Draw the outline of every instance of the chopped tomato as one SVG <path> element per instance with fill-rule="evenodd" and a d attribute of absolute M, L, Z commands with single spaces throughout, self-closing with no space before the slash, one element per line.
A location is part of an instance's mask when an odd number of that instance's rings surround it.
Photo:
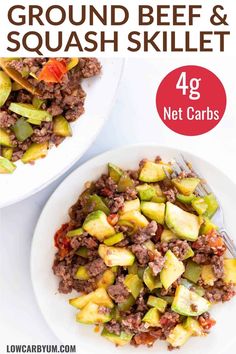
<path fill-rule="evenodd" d="M 216 323 L 217 322 L 213 319 L 209 318 L 205 319 L 201 316 L 200 315 L 199 322 L 201 326 L 204 330 L 210 330 L 212 326 L 213 327 Z"/>
<path fill-rule="evenodd" d="M 54 237 L 54 241 L 55 245 L 59 250 L 60 257 L 63 258 L 67 255 L 70 250 L 70 241 L 66 236 L 66 235 L 68 231 L 68 223 L 64 224 L 63 224 L 59 230 L 56 233 Z"/>
<path fill-rule="evenodd" d="M 108 223 L 113 226 L 116 225 L 119 219 L 118 215 L 116 214 L 110 214 L 107 218 Z"/>
<path fill-rule="evenodd" d="M 155 336 L 154 336 L 147 332 L 141 332 L 143 333 L 136 334 L 134 337 L 134 341 L 136 345 L 148 345 L 148 346 L 153 344 L 156 340 Z"/>
<path fill-rule="evenodd" d="M 68 70 L 67 68 L 66 61 L 64 60 L 58 61 L 60 60 L 53 59 L 49 59 L 49 60 L 44 66 L 42 70 L 39 75 L 38 79 L 44 81 L 48 83 L 56 83 L 60 82 L 64 75 Z"/>

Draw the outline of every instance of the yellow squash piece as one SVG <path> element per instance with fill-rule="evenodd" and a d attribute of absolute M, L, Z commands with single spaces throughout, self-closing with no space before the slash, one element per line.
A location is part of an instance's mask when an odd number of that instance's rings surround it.
<path fill-rule="evenodd" d="M 160 279 L 162 284 L 165 289 L 167 289 L 184 273 L 185 269 L 183 262 L 179 261 L 177 257 L 173 254 L 171 250 L 168 250 L 165 255 L 165 261 L 164 266 L 160 274 Z"/>
<path fill-rule="evenodd" d="M 171 344 L 172 347 L 177 348 L 183 346 L 191 336 L 191 332 L 184 328 L 185 327 L 181 324 L 178 324 L 170 333 L 167 338 L 167 342 Z"/>
<path fill-rule="evenodd" d="M 82 308 L 82 309 L 76 316 L 76 320 L 81 323 L 86 324 L 99 324 L 109 322 L 112 318 L 111 311 L 104 313 L 101 311 L 99 309 L 100 306 L 92 302 L 89 302 L 86 306 Z"/>
<path fill-rule="evenodd" d="M 142 227 L 142 228 L 147 226 L 149 222 L 148 221 L 139 211 L 135 210 L 127 212 L 126 213 L 121 215 L 119 220 L 122 221 L 127 221 L 131 222 L 137 226 L 138 227 Z"/>
<path fill-rule="evenodd" d="M 92 302 L 100 306 L 104 306 L 108 308 L 113 308 L 114 306 L 113 302 L 112 301 L 104 288 L 99 288 L 94 291 L 89 293 L 90 294 L 80 296 L 69 300 L 70 305 L 71 305 L 79 309 L 81 309 L 85 307 L 89 302 Z"/>
<path fill-rule="evenodd" d="M 40 158 L 42 158 L 46 156 L 48 151 L 48 142 L 46 142 L 38 144 L 33 142 L 23 155 L 21 159 L 22 162 L 24 163 L 28 163 L 36 160 Z"/>
<path fill-rule="evenodd" d="M 167 173 L 172 173 L 172 169 L 170 165 L 166 164 L 158 164 L 150 161 L 146 161 L 140 172 L 139 179 L 140 181 L 147 182 L 156 182 L 164 180 L 166 177 L 165 171 L 169 172 Z"/>
<path fill-rule="evenodd" d="M 4 105 L 8 98 L 11 92 L 12 86 L 11 81 L 9 77 L 4 71 L 0 71 L 0 107 L 2 107 Z"/>
<path fill-rule="evenodd" d="M 236 284 L 236 259 L 225 259 L 224 262 L 224 276 L 223 278 L 224 282 L 228 284 L 229 283 Z"/>
<path fill-rule="evenodd" d="M 135 257 L 132 252 L 125 248 L 119 247 L 109 247 L 105 245 L 101 244 L 100 245 L 98 251 L 99 256 L 101 257 L 106 265 L 110 267 L 117 266 L 130 266 L 134 263 Z"/>

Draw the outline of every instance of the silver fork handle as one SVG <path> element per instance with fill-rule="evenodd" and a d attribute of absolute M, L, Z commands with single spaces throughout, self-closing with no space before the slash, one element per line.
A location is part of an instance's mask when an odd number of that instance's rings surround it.
<path fill-rule="evenodd" d="M 219 231 L 219 232 L 223 239 L 227 247 L 227 248 L 233 257 L 236 258 L 236 247 L 233 241 L 227 233 L 227 231 L 223 228 L 222 227 Z"/>

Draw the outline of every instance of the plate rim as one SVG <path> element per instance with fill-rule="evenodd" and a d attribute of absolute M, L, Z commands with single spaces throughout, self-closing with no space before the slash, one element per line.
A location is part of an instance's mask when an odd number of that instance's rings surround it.
<path fill-rule="evenodd" d="M 117 99 L 119 87 L 124 74 L 127 63 L 127 59 L 125 58 L 119 58 L 121 61 L 121 68 L 119 78 L 116 85 L 114 97 L 110 103 L 109 107 L 106 114 L 100 127 L 89 142 L 85 144 L 82 152 L 78 155 L 58 173 L 46 182 L 36 188 L 32 191 L 30 191 L 24 195 L 13 198 L 7 201 L 2 203 L 0 201 L 0 209 L 8 207 L 24 200 L 34 195 L 44 189 L 52 183 L 56 181 L 58 179 L 72 167 L 77 162 L 81 159 L 95 141 L 105 124 L 108 120 L 111 114 L 111 112 L 115 103 Z"/>
<path fill-rule="evenodd" d="M 61 343 L 65 343 L 59 337 L 54 329 L 48 321 L 44 314 L 44 312 L 40 303 L 38 295 L 36 289 L 36 284 L 34 280 L 33 273 L 33 261 L 34 257 L 33 256 L 35 248 L 36 237 L 35 236 L 45 209 L 47 208 L 59 188 L 69 179 L 78 172 L 79 168 L 84 168 L 98 159 L 103 158 L 111 153 L 118 153 L 128 149 L 142 148 L 169 149 L 167 150 L 177 151 L 183 154 L 189 154 L 196 158 L 201 160 L 205 163 L 217 170 L 227 179 L 236 187 L 236 183 L 226 174 L 219 169 L 215 164 L 211 162 L 197 154 L 181 149 L 177 149 L 170 145 L 160 145 L 155 143 L 145 142 L 142 143 L 128 144 L 117 148 L 113 148 L 108 150 L 89 159 L 79 166 L 66 177 L 57 187 L 52 193 L 44 205 L 42 209 L 36 224 L 33 232 L 33 236 L 31 241 L 30 254 L 30 278 L 33 290 L 33 294 L 35 298 L 37 306 L 45 322 L 49 329 L 57 339 Z"/>

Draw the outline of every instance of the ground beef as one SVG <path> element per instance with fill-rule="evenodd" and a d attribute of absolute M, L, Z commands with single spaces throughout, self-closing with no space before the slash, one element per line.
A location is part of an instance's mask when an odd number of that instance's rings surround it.
<path fill-rule="evenodd" d="M 130 248 L 132 252 L 133 252 L 137 259 L 138 263 L 142 266 L 147 265 L 150 259 L 149 256 L 147 248 L 144 247 L 144 246 L 137 244 L 133 244 Z"/>
<path fill-rule="evenodd" d="M 160 319 L 160 324 L 162 328 L 162 331 L 165 337 L 167 337 L 172 329 L 180 322 L 180 315 L 170 310 L 169 310 L 162 315 Z"/>
<path fill-rule="evenodd" d="M 217 279 L 219 279 L 223 278 L 224 274 L 224 257 L 222 256 L 219 257 L 215 255 L 215 256 L 212 257 L 211 262 L 213 271 Z"/>
<path fill-rule="evenodd" d="M 157 224 L 155 221 L 151 221 L 146 228 L 139 228 L 139 229 L 136 233 L 131 236 L 132 241 L 136 244 L 141 244 L 148 240 L 154 236 L 156 235 L 157 228 Z"/>
<path fill-rule="evenodd" d="M 226 247 L 222 238 L 221 235 L 216 232 L 212 232 L 212 233 L 205 235 L 200 235 L 196 241 L 192 243 L 192 247 L 194 251 L 195 250 L 199 253 L 208 254 L 212 255 L 215 254 L 219 256 L 224 254 L 226 249 Z"/>
<path fill-rule="evenodd" d="M 118 277 L 116 282 L 115 285 L 113 285 L 109 286 L 107 290 L 110 297 L 117 303 L 123 303 L 129 296 L 129 292 L 128 290 L 123 283 L 124 279 L 123 277 Z"/>
<path fill-rule="evenodd" d="M 135 188 L 129 187 L 127 187 L 125 191 L 125 192 L 122 193 L 123 197 L 124 197 L 125 201 L 133 200 L 137 198 L 137 190 L 136 192 Z"/>
<path fill-rule="evenodd" d="M 109 210 L 110 208 L 111 213 L 116 213 L 120 211 L 120 209 L 121 211 L 124 205 L 124 201 L 125 201 L 123 196 L 121 195 L 117 195 L 119 196 L 115 196 L 113 199 L 109 199 L 108 204 Z"/>
<path fill-rule="evenodd" d="M 142 324 L 142 313 L 136 312 L 135 314 L 131 314 L 127 316 L 123 319 L 122 320 L 122 326 L 125 330 L 126 331 L 133 333 L 137 333 L 140 331 L 140 327 Z"/>
<path fill-rule="evenodd" d="M 0 128 L 8 128 L 15 124 L 16 120 L 16 119 L 13 115 L 9 114 L 5 111 L 0 111 Z"/>
<path fill-rule="evenodd" d="M 146 292 L 142 291 L 137 299 L 135 305 L 136 303 L 137 307 L 136 310 L 143 313 L 147 311 L 148 309 L 145 298 L 144 297 L 145 293 Z"/>
<path fill-rule="evenodd" d="M 183 260 L 185 259 L 186 254 L 190 247 L 187 241 L 179 240 L 173 240 L 175 241 L 171 241 L 168 245 L 169 249 L 173 252 L 178 259 L 182 261 Z"/>
<path fill-rule="evenodd" d="M 112 310 L 104 306 L 99 306 L 98 311 L 100 314 L 110 314 L 111 311 Z"/>
<path fill-rule="evenodd" d="M 36 143 L 43 143 L 50 140 L 52 132 L 53 127 L 53 123 L 51 122 L 43 122 L 39 128 L 34 129 L 34 132 L 32 136 L 31 135 L 31 140 Z"/>
<path fill-rule="evenodd" d="M 97 259 L 87 264 L 86 267 L 88 273 L 90 277 L 95 277 L 100 274 L 106 270 L 106 266 L 102 259 L 100 258 Z"/>
<path fill-rule="evenodd" d="M 156 276 L 160 273 L 163 267 L 165 262 L 165 258 L 158 252 L 157 251 L 154 255 L 154 259 L 150 262 L 149 261 L 149 266 L 152 271 L 153 275 Z"/>
<path fill-rule="evenodd" d="M 99 74 L 101 70 L 101 65 L 97 59 L 95 58 L 81 58 L 79 62 L 79 65 L 82 72 L 82 74 L 84 78 L 88 78 Z"/>
<path fill-rule="evenodd" d="M 165 191 L 163 191 L 163 193 L 166 197 L 169 202 L 174 203 L 176 200 L 176 194 L 178 193 L 177 189 L 173 187 L 174 188 L 171 188 Z"/>
<path fill-rule="evenodd" d="M 121 331 L 121 324 L 113 319 L 114 320 L 112 320 L 104 325 L 104 326 L 108 332 L 113 333 L 117 335 L 120 335 Z"/>
<path fill-rule="evenodd" d="M 232 284 L 226 284 L 221 280 L 218 281 L 214 283 L 214 286 L 210 287 L 204 287 L 205 289 L 205 295 L 204 295 L 209 301 L 213 303 L 218 302 L 225 302 L 230 300 L 236 293 L 235 286 Z"/>

